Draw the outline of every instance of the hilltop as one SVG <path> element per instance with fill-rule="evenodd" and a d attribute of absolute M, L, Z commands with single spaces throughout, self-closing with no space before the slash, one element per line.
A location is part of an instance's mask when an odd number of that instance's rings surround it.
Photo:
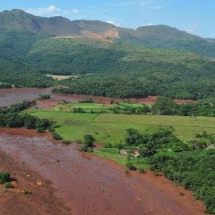
<path fill-rule="evenodd" d="M 124 44 L 128 44 L 130 45 L 154 48 L 163 48 L 174 49 L 193 52 L 205 57 L 215 58 L 215 40 L 211 39 L 203 38 L 188 33 L 169 26 L 163 25 L 142 26 L 136 29 L 129 29 L 115 26 L 108 23 L 96 20 L 92 21 L 86 20 L 76 20 L 72 21 L 66 18 L 58 16 L 49 18 L 36 16 L 29 14 L 22 10 L 18 9 L 16 9 L 9 11 L 4 11 L 0 13 L 0 28 L 6 30 L 15 30 L 46 34 L 50 36 L 63 37 L 85 37 L 103 40 L 109 39 L 112 40 L 116 40 Z"/>

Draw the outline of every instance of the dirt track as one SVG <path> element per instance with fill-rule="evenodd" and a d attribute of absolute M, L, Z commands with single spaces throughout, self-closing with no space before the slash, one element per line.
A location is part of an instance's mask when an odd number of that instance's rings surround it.
<path fill-rule="evenodd" d="M 72 214 L 85 215 L 144 215 L 203 215 L 204 208 L 199 201 L 194 201 L 191 192 L 187 192 L 182 188 L 177 188 L 162 176 L 156 177 L 150 171 L 142 175 L 135 173 L 128 175 L 125 174 L 125 169 L 117 165 L 113 162 L 100 159 L 87 154 L 82 154 L 75 149 L 76 145 L 65 146 L 55 143 L 54 145 L 50 140 L 50 136 L 38 135 L 34 131 L 22 129 L 0 129 L 0 150 L 5 153 L 13 159 L 17 167 L 11 168 L 6 162 L 0 163 L 1 169 L 10 171 L 19 180 L 26 175 L 26 171 L 19 171 L 23 166 L 33 172 L 37 172 L 35 179 L 41 175 L 48 180 L 52 181 L 53 188 L 56 189 L 55 195 L 63 200 L 67 207 L 71 208 Z M 27 199 L 22 199 L 15 204 L 10 204 L 11 211 L 15 211 L 19 204 L 23 204 L 21 208 L 26 207 L 34 212 L 34 208 L 31 204 L 36 193 L 29 196 L 23 196 Z M 38 191 L 38 200 L 35 204 L 39 205 L 39 200 L 45 203 L 45 199 Z M 47 214 L 45 208 L 40 207 L 40 211 L 35 210 L 35 214 Z M 58 214 L 67 214 L 66 206 L 61 203 L 59 209 L 66 211 Z M 52 199 L 54 195 L 51 190 L 49 186 L 42 189 L 48 189 Z M 1 209 L 6 211 L 4 204 L 1 196 Z M 46 206 L 54 207 L 48 201 Z M 184 196 L 180 196 L 180 192 L 184 192 Z M 10 210 L 8 214 L 13 214 Z M 21 213 L 27 215 L 28 213 Z"/>

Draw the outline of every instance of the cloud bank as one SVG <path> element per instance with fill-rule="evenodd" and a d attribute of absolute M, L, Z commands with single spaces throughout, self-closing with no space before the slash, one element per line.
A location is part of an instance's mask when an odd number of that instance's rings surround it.
<path fill-rule="evenodd" d="M 74 8 L 75 9 L 67 10 L 63 10 L 54 5 L 51 5 L 46 8 L 30 8 L 26 10 L 24 10 L 28 13 L 38 16 L 57 16 L 74 15 L 79 14 L 80 12 L 79 10 Z"/>

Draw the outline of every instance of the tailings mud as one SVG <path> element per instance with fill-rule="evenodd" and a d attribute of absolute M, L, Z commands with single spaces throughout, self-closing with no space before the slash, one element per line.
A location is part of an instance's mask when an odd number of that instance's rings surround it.
<path fill-rule="evenodd" d="M 27 167 L 41 175 L 52 182 L 53 188 L 57 190 L 56 195 L 64 201 L 67 207 L 70 207 L 72 214 L 85 215 L 154 215 L 203 215 L 203 208 L 201 203 L 193 200 L 191 193 L 183 190 L 185 196 L 180 196 L 181 189 L 175 187 L 167 180 L 163 176 L 156 177 L 151 172 L 141 175 L 136 173 L 132 173 L 128 175 L 125 174 L 125 169 L 116 165 L 112 162 L 101 159 L 87 154 L 83 154 L 77 151 L 75 144 L 67 146 L 59 144 L 53 143 L 48 136 L 42 135 L 38 135 L 33 131 L 22 129 L 0 129 L 0 150 L 12 158 L 17 164 L 22 165 L 24 162 Z"/>

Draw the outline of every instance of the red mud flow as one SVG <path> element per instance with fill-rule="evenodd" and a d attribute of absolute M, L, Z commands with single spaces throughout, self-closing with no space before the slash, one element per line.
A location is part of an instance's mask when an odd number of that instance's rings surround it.
<path fill-rule="evenodd" d="M 52 108 L 57 105 L 61 102 L 63 101 L 67 101 L 73 103 L 77 103 L 81 100 L 89 99 L 91 98 L 95 101 L 101 103 L 109 104 L 112 101 L 118 102 L 119 101 L 128 101 L 136 103 L 145 104 L 154 104 L 156 100 L 157 96 L 149 96 L 148 98 L 144 98 L 136 99 L 135 98 L 125 99 L 124 100 L 115 98 L 110 98 L 98 96 L 83 95 L 67 94 L 52 93 L 52 88 L 39 89 L 33 88 L 12 88 L 10 89 L 0 89 L 0 107 L 3 106 L 8 106 L 12 104 L 16 104 L 21 102 L 24 100 L 34 100 L 38 99 L 39 95 L 42 94 L 47 94 L 51 95 L 51 99 L 49 100 L 38 100 L 38 102 L 37 107 L 42 108 Z M 185 104 L 183 103 L 194 102 L 191 100 L 177 100 L 176 98 L 175 102 L 179 104 Z"/>
<path fill-rule="evenodd" d="M 162 176 L 156 177 L 150 171 L 145 174 L 131 173 L 128 175 L 125 174 L 125 169 L 117 165 L 111 161 L 104 160 L 88 154 L 82 154 L 75 149 L 76 145 L 72 144 L 67 146 L 51 142 L 50 137 L 45 135 L 39 135 L 34 131 L 22 129 L 0 129 L 0 150 L 12 158 L 15 163 L 19 166 L 25 164 L 26 168 L 37 173 L 47 180 L 52 181 L 52 187 L 56 190 L 55 195 L 64 202 L 66 207 L 71 209 L 71 214 L 78 215 L 172 215 L 203 215 L 204 208 L 199 201 L 194 201 L 191 192 L 187 192 L 183 188 L 174 186 Z M 18 174 L 17 170 L 13 169 L 12 174 Z M 184 192 L 184 196 L 180 196 L 180 192 Z M 10 205 L 14 208 L 19 207 L 16 205 Z M 48 213 L 43 211 L 42 215 Z M 0 197 L 0 202 L 3 200 Z M 1 163 L 1 170 L 3 168 Z M 32 199 L 34 194 L 32 193 Z M 67 213 L 61 213 L 62 215 Z"/>

